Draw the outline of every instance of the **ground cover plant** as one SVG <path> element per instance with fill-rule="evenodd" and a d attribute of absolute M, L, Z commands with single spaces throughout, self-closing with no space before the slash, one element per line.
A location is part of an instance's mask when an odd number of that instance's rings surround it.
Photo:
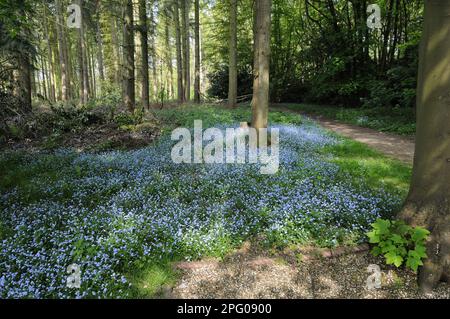
<path fill-rule="evenodd" d="M 161 138 L 151 146 L 134 151 L 111 151 L 98 153 L 78 152 L 67 149 L 39 153 L 5 152 L 0 155 L 0 185 L 0 298 L 119 298 L 139 295 L 135 282 L 148 277 L 154 286 L 146 287 L 147 294 L 153 295 L 159 285 L 174 278 L 166 266 L 175 260 L 192 260 L 208 256 L 221 257 L 246 240 L 257 235 L 267 247 L 281 248 L 287 245 L 312 244 L 323 247 L 360 243 L 366 240 L 365 234 L 378 218 L 392 218 L 406 194 L 403 188 L 393 186 L 407 184 L 411 169 L 375 153 L 363 152 L 366 160 L 347 162 L 345 156 L 362 147 L 331 134 L 295 114 L 271 113 L 272 125 L 280 129 L 280 171 L 275 175 L 260 175 L 259 164 L 245 165 L 234 164 L 208 165 L 174 164 L 169 155 L 174 142 L 168 133 L 175 126 L 193 126 L 193 119 L 204 119 L 204 129 L 212 125 L 223 128 L 249 119 L 250 111 L 247 107 L 234 110 L 205 106 L 160 111 L 157 116 L 167 125 Z M 66 288 L 67 266 L 74 263 L 80 265 L 82 273 L 81 290 Z M 385 180 L 375 178 L 374 167 L 383 167 L 388 175 Z M 361 172 L 373 170 L 367 177 Z M 389 169 L 396 164 L 401 170 Z"/>

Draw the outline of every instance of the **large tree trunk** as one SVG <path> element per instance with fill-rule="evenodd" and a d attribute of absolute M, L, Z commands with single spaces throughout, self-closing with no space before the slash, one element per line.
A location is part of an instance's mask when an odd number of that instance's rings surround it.
<path fill-rule="evenodd" d="M 134 40 L 134 36 L 133 25 L 134 21 L 133 14 L 133 0 L 126 0 L 123 19 L 124 20 L 123 37 L 123 43 L 124 41 L 123 50 L 123 102 L 130 112 L 134 112 L 135 106 L 135 74 L 134 47 L 135 47 Z"/>
<path fill-rule="evenodd" d="M 181 38 L 181 31 L 179 15 L 180 15 L 179 5 L 178 1 L 174 1 L 174 18 L 176 34 L 176 49 L 177 71 L 177 87 L 178 103 L 183 103 L 184 101 L 183 74 L 183 64 Z"/>
<path fill-rule="evenodd" d="M 417 92 L 417 122 L 416 145 L 413 173 L 410 191 L 404 207 L 398 216 L 412 225 L 417 225 L 428 228 L 431 232 L 430 239 L 427 245 L 427 252 L 428 256 L 419 272 L 419 283 L 423 291 L 428 292 L 441 280 L 449 281 L 450 271 L 450 147 L 449 139 L 450 125 L 450 115 L 449 111 L 450 99 L 449 89 L 450 85 L 450 0 L 441 1 L 431 0 L 425 2 L 425 16 L 424 29 L 420 53 L 419 77 Z"/>
<path fill-rule="evenodd" d="M 61 0 L 56 0 L 56 16 L 57 20 L 56 25 L 58 41 L 59 53 L 59 58 L 61 73 L 61 84 L 62 98 L 65 102 L 70 99 L 70 88 L 69 65 L 68 58 L 66 37 L 64 31 L 63 26 L 65 22 L 63 18 L 62 8 L 61 4 Z"/>
<path fill-rule="evenodd" d="M 139 15 L 140 25 L 139 29 L 140 33 L 141 51 L 141 65 L 142 89 L 142 101 L 144 109 L 149 109 L 149 98 L 150 100 L 149 91 L 149 70 L 148 47 L 148 32 L 147 15 L 146 0 L 139 0 Z"/>
<path fill-rule="evenodd" d="M 201 99 L 200 84 L 200 69 L 201 65 L 200 56 L 200 17 L 199 0 L 195 0 L 195 70 L 194 93 L 194 102 L 199 104 Z"/>
<path fill-rule="evenodd" d="M 261 0 L 255 2 L 256 17 L 255 26 L 255 49 L 254 56 L 255 62 L 253 94 L 252 107 L 252 126 L 257 129 L 267 128 L 268 122 L 269 96 L 269 92 L 270 42 L 271 20 L 271 0 Z"/>
<path fill-rule="evenodd" d="M 30 57 L 25 53 L 18 53 L 17 56 L 17 70 L 15 70 L 15 76 L 14 94 L 20 102 L 21 110 L 26 113 L 31 112 L 32 108 L 32 66 L 30 61 Z"/>
<path fill-rule="evenodd" d="M 190 20 L 189 16 L 190 8 L 190 0 L 181 0 L 182 6 L 182 13 L 183 35 L 182 39 L 183 41 L 183 57 L 184 87 L 184 101 L 190 101 Z"/>
<path fill-rule="evenodd" d="M 230 0 L 230 33 L 229 56 L 229 83 L 228 100 L 228 104 L 230 108 L 235 108 L 237 105 L 237 7 L 237 0 Z"/>

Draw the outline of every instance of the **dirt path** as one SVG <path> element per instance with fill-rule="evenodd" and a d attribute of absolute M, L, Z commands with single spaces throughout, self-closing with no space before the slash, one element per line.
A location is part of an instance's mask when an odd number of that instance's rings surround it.
<path fill-rule="evenodd" d="M 315 121 L 323 127 L 346 137 L 350 138 L 368 145 L 386 155 L 404 162 L 408 164 L 412 164 L 414 155 L 414 139 L 398 135 L 380 132 L 369 128 L 365 128 L 353 125 L 342 123 L 319 116 L 314 116 L 280 106 L 277 106 L 272 109 L 275 110 L 301 114 Z"/>
<path fill-rule="evenodd" d="M 359 298 L 446 298 L 450 298 L 450 285 L 442 284 L 429 295 L 420 294 L 416 282 L 416 276 L 413 272 L 405 270 L 399 270 L 394 267 L 386 266 L 382 259 L 371 256 L 367 251 L 334 257 L 303 260 L 300 254 L 293 253 L 274 256 L 261 249 L 255 249 L 248 243 L 239 250 L 229 255 L 222 261 L 212 259 L 195 262 L 183 262 L 174 266 L 183 274 L 175 287 L 166 294 L 164 298 L 201 299 L 233 298 L 258 299 L 272 299 Z M 367 269 L 370 264 L 378 264 L 381 269 L 381 289 L 367 289 L 367 280 L 370 274 Z"/>

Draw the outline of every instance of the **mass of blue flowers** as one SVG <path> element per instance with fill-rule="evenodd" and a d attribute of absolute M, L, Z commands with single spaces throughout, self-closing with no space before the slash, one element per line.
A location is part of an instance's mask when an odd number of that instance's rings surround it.
<path fill-rule="evenodd" d="M 0 298 L 121 298 L 129 296 L 130 284 L 126 277 L 127 271 L 152 260 L 181 258 L 191 260 L 206 256 L 222 256 L 251 236 L 262 238 L 263 244 L 279 246 L 291 244 L 312 243 L 324 246 L 335 246 L 351 238 L 356 242 L 363 240 L 364 234 L 375 219 L 388 216 L 399 206 L 401 198 L 382 189 L 374 189 L 342 173 L 339 166 L 331 162 L 331 155 L 322 152 L 323 148 L 341 142 L 315 126 L 307 123 L 298 126 L 279 125 L 280 133 L 280 171 L 274 175 L 260 175 L 259 164 L 174 164 L 170 156 L 173 143 L 168 136 L 164 136 L 154 145 L 136 151 L 116 151 L 97 154 L 60 150 L 50 154 L 29 155 L 22 158 L 20 166 L 56 167 L 61 173 L 57 179 L 50 175 L 40 174 L 32 180 L 32 189 L 14 188 L 0 195 L 0 219 L 6 234 L 0 237 Z M 66 288 L 67 266 L 78 263 L 81 270 L 81 289 Z"/>

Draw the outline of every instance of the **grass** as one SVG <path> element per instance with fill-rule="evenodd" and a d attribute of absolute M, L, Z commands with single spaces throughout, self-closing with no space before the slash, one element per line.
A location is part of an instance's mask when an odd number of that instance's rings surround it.
<path fill-rule="evenodd" d="M 361 108 L 357 109 L 315 105 L 301 104 L 286 104 L 285 107 L 294 110 L 317 116 L 322 116 L 345 123 L 371 128 L 380 131 L 410 136 L 415 134 L 416 126 L 415 114 L 412 109 L 406 108 Z"/>
<path fill-rule="evenodd" d="M 342 143 L 324 148 L 322 152 L 334 155 L 331 161 L 339 165 L 343 172 L 354 177 L 354 181 L 358 181 L 362 176 L 368 184 L 375 188 L 385 186 L 389 192 L 394 192 L 399 193 L 402 198 L 406 196 L 409 188 L 410 180 L 412 173 L 412 167 L 398 160 L 392 159 L 373 149 L 364 144 L 347 138 L 341 137 Z"/>
<path fill-rule="evenodd" d="M 168 287 L 174 285 L 179 278 L 179 274 L 174 271 L 172 263 L 169 261 L 161 261 L 163 262 L 153 263 L 139 271 L 132 272 L 127 276 L 132 284 L 133 289 L 132 298 L 139 299 L 151 298 L 164 297 L 164 287 Z"/>

